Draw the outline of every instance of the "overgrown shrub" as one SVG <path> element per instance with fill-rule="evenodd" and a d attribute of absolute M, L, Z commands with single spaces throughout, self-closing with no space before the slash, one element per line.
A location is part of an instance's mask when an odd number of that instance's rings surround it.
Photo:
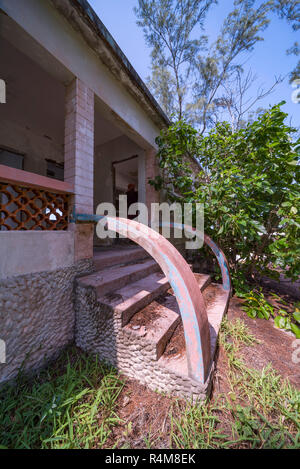
<path fill-rule="evenodd" d="M 165 189 L 172 202 L 176 198 L 182 202 L 194 202 L 203 203 L 205 208 L 205 231 L 216 241 L 226 254 L 234 278 L 241 274 L 244 278 L 254 278 L 257 274 L 279 275 L 276 266 L 286 269 L 286 275 L 293 279 L 300 275 L 300 214 L 299 161 L 300 139 L 294 139 L 296 130 L 285 123 L 287 116 L 281 109 L 282 102 L 259 116 L 257 120 L 248 124 L 245 128 L 233 132 L 229 124 L 225 122 L 217 125 L 206 137 L 199 137 L 196 130 L 181 120 L 162 132 L 157 141 L 159 147 L 158 158 L 162 174 L 150 183 L 158 190 Z M 187 157 L 192 157 L 199 162 L 199 173 L 195 174 Z"/>

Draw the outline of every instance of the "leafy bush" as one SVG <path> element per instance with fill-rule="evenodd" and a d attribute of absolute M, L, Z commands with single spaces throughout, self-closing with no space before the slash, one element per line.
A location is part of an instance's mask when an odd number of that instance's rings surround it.
<path fill-rule="evenodd" d="M 203 203 L 205 208 L 205 229 L 226 253 L 234 279 L 238 275 L 250 279 L 259 274 L 280 275 L 274 266 L 286 269 L 286 275 L 295 280 L 300 275 L 300 214 L 299 161 L 300 139 L 292 141 L 296 130 L 285 123 L 286 115 L 281 109 L 282 102 L 259 116 L 257 120 L 248 124 L 245 128 L 233 132 L 229 124 L 225 122 L 217 125 L 206 137 L 199 137 L 196 130 L 182 120 L 174 124 L 169 129 L 163 130 L 157 141 L 159 148 L 158 155 L 161 174 L 154 180 L 150 182 L 157 190 L 165 189 L 170 200 L 174 201 Z M 191 157 L 197 160 L 200 166 L 198 175 L 192 167 Z"/>
<path fill-rule="evenodd" d="M 257 292 L 253 290 L 249 294 L 240 294 L 246 301 L 243 307 L 243 309 L 251 319 L 259 318 L 268 320 L 274 318 L 275 327 L 293 332 L 297 339 L 300 339 L 300 313 L 299 304 L 295 304 L 295 310 L 292 315 L 282 308 L 275 308 L 266 300 L 264 295 L 261 290 Z M 272 294 L 275 298 L 279 298 L 276 294 Z M 284 303 L 284 300 L 280 299 L 281 303 Z"/>

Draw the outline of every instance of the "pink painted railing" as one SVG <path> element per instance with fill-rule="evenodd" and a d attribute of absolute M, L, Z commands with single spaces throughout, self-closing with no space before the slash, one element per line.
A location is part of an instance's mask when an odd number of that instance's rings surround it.
<path fill-rule="evenodd" d="M 210 329 L 205 305 L 202 294 L 194 275 L 186 261 L 172 244 L 160 234 L 146 226 L 135 221 L 122 218 L 117 218 L 99 215 L 79 214 L 73 213 L 73 222 L 94 223 L 102 222 L 108 230 L 118 233 L 132 240 L 146 250 L 158 263 L 168 280 L 175 294 L 180 310 L 184 328 L 187 356 L 188 373 L 190 377 L 199 382 L 204 383 L 208 377 L 211 365 Z M 228 265 L 224 254 L 209 237 L 205 235 L 204 239 L 216 255 L 221 268 L 223 279 L 223 287 L 230 295 L 231 287 Z M 196 236 L 201 236 L 200 232 L 196 232 L 193 228 L 180 225 L 180 229 L 187 228 Z"/>
<path fill-rule="evenodd" d="M 217 259 L 221 272 L 222 277 L 222 281 L 224 290 L 231 293 L 232 288 L 229 265 L 225 255 L 216 243 L 207 235 L 186 224 L 182 224 L 171 222 L 169 223 L 160 223 L 160 227 L 170 226 L 176 229 L 190 233 L 192 236 L 196 237 L 201 241 L 203 240 L 204 244 L 208 245 Z"/>

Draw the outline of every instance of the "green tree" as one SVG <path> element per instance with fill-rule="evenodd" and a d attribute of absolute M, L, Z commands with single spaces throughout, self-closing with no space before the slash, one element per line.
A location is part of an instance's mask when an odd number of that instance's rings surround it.
<path fill-rule="evenodd" d="M 266 89 L 262 86 L 253 86 L 257 80 L 257 76 L 253 74 L 251 68 L 247 73 L 238 67 L 234 73 L 233 73 L 222 83 L 219 96 L 214 99 L 214 108 L 212 111 L 210 118 L 211 123 L 215 122 L 215 126 L 219 121 L 229 120 L 233 131 L 245 126 L 251 119 L 252 113 L 257 114 L 261 112 L 261 109 L 256 107 L 259 102 L 267 96 L 270 95 L 278 84 L 283 82 L 283 77 L 275 77 L 274 82 L 270 88 Z M 222 111 L 224 108 L 224 118 Z M 254 93 L 251 92 L 255 89 Z"/>
<path fill-rule="evenodd" d="M 169 70 L 166 68 L 153 64 L 152 67 L 152 76 L 148 80 L 148 85 L 156 98 L 161 105 L 163 109 L 167 116 L 170 116 L 176 114 L 176 97 L 177 93 L 176 88 L 176 81 Z"/>
<path fill-rule="evenodd" d="M 183 120 L 162 131 L 157 141 L 159 148 L 158 157 L 162 174 L 151 183 L 158 189 L 165 188 L 170 200 L 177 198 L 183 202 L 194 202 L 203 203 L 205 208 L 205 229 L 226 253 L 234 279 L 240 275 L 249 279 L 262 274 L 277 275 L 274 266 L 288 267 L 287 275 L 294 279 L 300 275 L 300 170 L 299 162 L 300 139 L 293 141 L 294 129 L 285 124 L 286 114 L 281 111 L 281 103 L 262 113 L 257 120 L 247 124 L 245 128 L 232 132 L 231 126 L 227 122 L 220 123 L 204 137 L 200 137 L 197 131 Z M 198 159 L 201 169 L 196 180 L 186 158 L 187 153 Z"/>
<path fill-rule="evenodd" d="M 204 133 L 206 129 L 214 124 L 216 114 L 221 107 L 218 93 L 224 83 L 238 71 L 242 71 L 242 55 L 252 51 L 256 43 L 262 40 L 261 33 L 267 26 L 269 22 L 268 16 L 271 6 L 271 1 L 261 2 L 257 6 L 257 0 L 235 0 L 234 9 L 225 19 L 220 33 L 215 43 L 208 47 L 208 39 L 203 33 L 207 13 L 209 9 L 216 0 L 139 0 L 138 6 L 135 10 L 138 20 L 138 25 L 143 28 L 147 44 L 151 47 L 153 72 L 148 84 L 167 114 L 175 114 L 177 119 L 185 118 L 198 127 Z"/>
<path fill-rule="evenodd" d="M 273 10 L 278 13 L 280 17 L 285 19 L 291 24 L 294 31 L 300 30 L 300 4 L 299 0 L 273 0 L 272 3 Z"/>
<path fill-rule="evenodd" d="M 177 118 L 181 119 L 184 113 L 189 87 L 189 82 L 194 66 L 195 58 L 206 44 L 206 37 L 201 33 L 206 15 L 210 7 L 217 0 L 138 0 L 138 7 L 134 8 L 138 19 L 137 24 L 143 28 L 146 41 L 152 50 L 153 73 L 149 83 L 165 111 L 175 113 Z M 191 38 L 196 26 L 199 30 L 198 38 Z M 168 77 L 168 81 L 163 77 Z"/>
<path fill-rule="evenodd" d="M 207 128 L 214 125 L 214 115 L 220 103 L 218 99 L 218 93 L 223 84 L 234 75 L 242 70 L 241 62 L 243 54 L 251 52 L 257 43 L 263 40 L 261 33 L 265 30 L 269 23 L 268 15 L 270 8 L 269 2 L 263 3 L 258 7 L 255 0 L 237 0 L 234 2 L 235 8 L 225 19 L 221 31 L 215 44 L 213 44 L 206 57 L 198 56 L 197 69 L 198 72 L 193 89 L 194 99 L 188 109 L 195 111 L 193 121 L 200 125 L 202 135 Z"/>
<path fill-rule="evenodd" d="M 300 29 L 300 0 L 273 0 L 272 5 L 274 10 L 282 19 L 286 19 L 292 26 L 292 27 L 295 32 Z M 292 82 L 297 79 L 300 79 L 300 59 L 295 68 L 292 72 L 290 77 L 290 81 Z M 300 47 L 298 42 L 295 42 L 293 46 L 287 51 L 288 55 L 293 54 L 296 56 L 300 56 Z"/>

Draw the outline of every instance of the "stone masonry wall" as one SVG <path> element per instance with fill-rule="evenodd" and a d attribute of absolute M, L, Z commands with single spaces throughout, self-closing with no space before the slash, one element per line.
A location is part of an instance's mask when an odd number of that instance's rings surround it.
<path fill-rule="evenodd" d="M 185 376 L 172 372 L 164 367 L 156 360 L 155 351 L 152 344 L 146 342 L 143 338 L 121 327 L 121 316 L 114 312 L 109 308 L 99 303 L 94 289 L 90 287 L 85 288 L 77 285 L 75 296 L 75 313 L 76 317 L 75 340 L 77 346 L 90 353 L 98 355 L 100 359 L 112 365 L 129 377 L 137 380 L 151 389 L 172 394 L 180 397 L 198 399 L 205 399 L 209 393 L 213 368 L 207 381 L 204 385 L 198 383 Z"/>
<path fill-rule="evenodd" d="M 0 383 L 15 378 L 21 368 L 25 371 L 35 371 L 59 355 L 62 349 L 74 340 L 74 327 L 75 323 L 74 306 L 74 280 L 76 276 L 93 271 L 93 260 L 84 260 L 70 267 L 49 272 L 36 273 L 13 277 L 0 281 L 0 339 L 6 343 L 6 364 L 0 364 Z"/>

